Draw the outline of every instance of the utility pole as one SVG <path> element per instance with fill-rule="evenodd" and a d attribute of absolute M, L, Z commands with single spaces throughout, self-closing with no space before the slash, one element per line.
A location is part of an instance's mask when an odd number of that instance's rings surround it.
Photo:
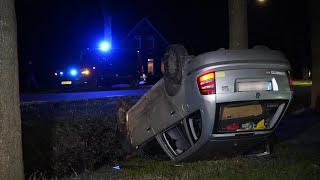
<path fill-rule="evenodd" d="M 0 147 L 0 180 L 20 180 L 24 179 L 22 151 L 22 143 L 21 139 L 22 135 L 21 130 L 21 124 L 19 94 L 18 64 L 17 41 L 16 17 L 15 14 L 15 0 L 1 0 L 0 3 L 0 75 Z"/>
<path fill-rule="evenodd" d="M 229 49 L 246 49 L 248 48 L 248 44 L 247 15 L 247 0 L 228 0 L 229 14 Z"/>
<path fill-rule="evenodd" d="M 312 61 L 312 90 L 311 105 L 313 110 L 315 110 L 320 111 L 320 80 L 319 82 L 320 74 L 320 23 L 319 21 L 320 17 L 320 1 L 318 0 L 312 0 L 309 7 L 311 11 L 311 41 Z"/>

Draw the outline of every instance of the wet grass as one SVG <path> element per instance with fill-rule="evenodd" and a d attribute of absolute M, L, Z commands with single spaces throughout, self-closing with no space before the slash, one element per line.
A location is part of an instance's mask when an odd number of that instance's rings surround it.
<path fill-rule="evenodd" d="M 274 154 L 264 157 L 254 157 L 242 156 L 217 160 L 203 161 L 188 163 L 183 163 L 175 164 L 169 161 L 162 161 L 146 159 L 135 159 L 125 162 L 120 163 L 120 170 L 113 170 L 111 166 L 106 166 L 93 173 L 88 173 L 81 176 L 74 176 L 67 179 L 261 179 L 320 179 L 320 158 L 319 154 L 310 154 L 304 153 L 303 149 L 290 144 L 283 143 L 278 145 Z"/>

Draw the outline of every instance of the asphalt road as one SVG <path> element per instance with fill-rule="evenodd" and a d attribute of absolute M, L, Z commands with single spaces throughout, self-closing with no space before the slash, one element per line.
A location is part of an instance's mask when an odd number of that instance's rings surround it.
<path fill-rule="evenodd" d="M 20 102 L 21 104 L 34 103 L 49 102 L 62 101 L 74 100 L 87 99 L 104 98 L 108 97 L 129 96 L 137 95 L 141 96 L 146 93 L 149 89 L 150 88 L 143 88 L 139 89 L 135 89 L 127 90 L 129 89 L 117 90 L 100 91 L 82 92 L 78 92 L 58 93 L 49 93 L 29 94 L 24 94 L 20 95 Z"/>
<path fill-rule="evenodd" d="M 141 96 L 147 92 L 151 87 L 145 86 L 145 87 L 138 89 L 130 89 L 126 88 L 113 90 L 103 91 L 80 92 L 55 93 L 50 93 L 28 94 L 24 94 L 20 95 L 20 100 L 21 104 L 30 103 L 50 102 L 68 100 L 90 99 L 101 98 L 111 97 L 124 96 L 140 95 Z M 309 86 L 295 86 L 295 89 L 294 94 L 298 96 L 303 96 L 310 97 L 311 87 Z"/>

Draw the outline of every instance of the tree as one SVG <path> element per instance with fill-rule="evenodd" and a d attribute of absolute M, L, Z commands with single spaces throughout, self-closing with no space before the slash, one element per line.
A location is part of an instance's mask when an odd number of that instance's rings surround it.
<path fill-rule="evenodd" d="M 248 41 L 247 20 L 247 0 L 230 0 L 228 1 L 229 11 L 229 49 L 247 49 L 248 47 Z"/>
<path fill-rule="evenodd" d="M 311 104 L 313 109 L 320 108 L 320 82 L 318 78 L 320 77 L 320 29 L 320 25 L 319 21 L 320 17 L 320 10 L 319 12 L 320 6 L 320 1 L 318 0 L 312 0 L 310 6 L 311 4 L 310 10 L 311 8 L 311 41 L 312 61 L 312 90 L 312 95 L 311 99 L 312 104 Z"/>
<path fill-rule="evenodd" d="M 1 0 L 0 3 L 0 179 L 16 180 L 23 179 L 24 180 L 21 136 L 21 121 L 19 103 L 19 92 L 18 69 L 18 65 L 16 25 L 15 11 L 14 0 Z"/>

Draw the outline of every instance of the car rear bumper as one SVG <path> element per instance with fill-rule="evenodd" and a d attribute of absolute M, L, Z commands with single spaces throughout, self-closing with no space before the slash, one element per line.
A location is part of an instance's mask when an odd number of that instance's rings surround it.
<path fill-rule="evenodd" d="M 251 136 L 253 137 L 239 138 L 234 138 L 236 137 L 224 139 L 214 138 L 208 141 L 202 146 L 197 151 L 193 150 L 189 151 L 190 155 L 186 160 L 200 160 L 211 159 L 219 157 L 236 155 L 245 153 L 254 147 L 263 142 L 267 140 L 267 138 L 270 134 L 271 133 L 266 133 L 266 134 Z M 190 152 L 193 151 L 195 152 Z"/>

